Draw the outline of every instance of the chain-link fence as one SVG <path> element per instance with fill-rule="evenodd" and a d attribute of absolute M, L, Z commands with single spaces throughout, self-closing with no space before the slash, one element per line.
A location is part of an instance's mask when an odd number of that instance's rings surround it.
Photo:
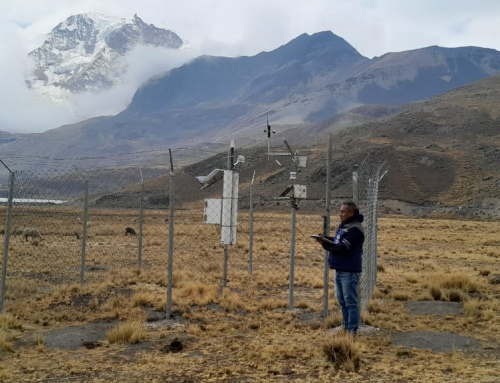
<path fill-rule="evenodd" d="M 144 222 L 157 220 L 165 223 L 168 199 L 160 193 L 144 196 L 144 183 L 166 170 L 146 171 L 144 175 L 140 169 L 84 171 L 59 167 L 34 171 L 9 171 L 8 182 L 9 189 L 7 205 L 1 212 L 5 218 L 2 272 L 2 299 L 20 299 L 27 296 L 32 297 L 50 292 L 56 287 L 65 284 L 98 282 L 129 269 L 140 269 L 148 266 L 160 259 L 164 264 L 165 254 L 165 244 L 168 234 L 164 224 L 159 226 L 161 230 L 143 228 Z M 155 203 L 155 209 L 148 209 L 144 215 L 144 205 L 149 206 L 153 197 L 165 200 L 163 206 Z M 150 235 L 164 238 L 163 244 L 156 239 L 148 241 Z"/>
<path fill-rule="evenodd" d="M 385 162 L 380 163 L 372 158 L 369 154 L 353 175 L 353 200 L 357 204 L 359 209 L 364 215 L 365 242 L 364 243 L 362 264 L 363 272 L 361 275 L 359 287 L 360 303 L 360 312 L 366 310 L 373 293 L 377 278 L 377 240 L 378 236 L 377 229 L 377 212 L 379 183 L 387 171 L 385 168 Z"/>
<path fill-rule="evenodd" d="M 270 173 L 246 162 L 246 168 L 234 167 L 234 150 L 217 156 L 215 173 L 197 180 L 193 175 L 167 168 L 151 168 L 103 169 L 90 171 L 56 168 L 45 170 L 10 172 L 6 186 L 11 185 L 13 191 L 6 193 L 13 198 L 0 208 L 5 222 L 2 273 L 2 297 L 11 300 L 49 292 L 57 285 L 77 283 L 83 284 L 119 280 L 125 275 L 147 274 L 149 281 L 158 285 L 167 285 L 167 313 L 171 312 L 172 301 L 185 299 L 184 294 L 202 294 L 202 289 L 217 288 L 220 294 L 230 291 L 258 308 L 301 308 L 328 313 L 328 297 L 333 291 L 324 252 L 309 235 L 323 232 L 330 213 L 325 207 L 325 188 L 311 188 L 302 176 L 303 169 L 288 144 L 289 154 L 280 159 Z M 368 161 L 358 169 L 354 184 L 354 196 L 366 218 L 366 245 L 361 295 L 364 302 L 370 299 L 376 277 L 376 207 L 380 166 L 376 165 L 374 175 Z M 273 153 L 268 161 L 274 162 Z"/>

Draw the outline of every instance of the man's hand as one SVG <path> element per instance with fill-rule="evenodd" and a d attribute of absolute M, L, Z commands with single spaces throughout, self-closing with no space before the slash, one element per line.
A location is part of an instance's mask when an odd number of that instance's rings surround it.
<path fill-rule="evenodd" d="M 323 234 L 315 234 L 310 236 L 316 240 L 316 241 L 321 243 L 324 242 L 324 238 Z"/>

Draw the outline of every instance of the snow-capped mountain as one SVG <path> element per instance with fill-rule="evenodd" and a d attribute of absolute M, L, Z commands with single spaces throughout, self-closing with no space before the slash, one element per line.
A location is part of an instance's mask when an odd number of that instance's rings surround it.
<path fill-rule="evenodd" d="M 28 54 L 34 61 L 34 70 L 31 76 L 26 81 L 28 87 L 56 98 L 63 96 L 69 92 L 74 93 L 85 91 L 101 91 L 110 88 L 119 83 L 127 69 L 126 53 L 139 45 L 175 49 L 179 49 L 183 44 L 183 40 L 174 32 L 149 25 L 136 15 L 131 19 L 111 17 L 95 13 L 73 15 L 53 29 L 42 46 Z"/>

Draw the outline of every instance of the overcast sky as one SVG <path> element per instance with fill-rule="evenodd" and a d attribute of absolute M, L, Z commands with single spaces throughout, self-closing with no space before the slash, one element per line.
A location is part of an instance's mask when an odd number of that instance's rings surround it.
<path fill-rule="evenodd" d="M 500 0 L 237 0 L 0 0 L 0 55 L 0 130 L 30 132 L 41 131 L 97 115 L 117 113 L 127 105 L 139 83 L 152 74 L 164 71 L 179 65 L 190 57 L 203 53 L 228 56 L 251 55 L 275 49 L 301 34 L 329 30 L 342 37 L 363 55 L 371 58 L 385 53 L 414 49 L 434 45 L 453 47 L 474 45 L 500 50 Z M 127 84 L 107 95 L 76 97 L 69 102 L 54 103 L 34 96 L 24 85 L 24 76 L 30 69 L 26 56 L 28 52 L 40 46 L 51 29 L 72 14 L 98 12 L 106 15 L 131 18 L 135 13 L 146 22 L 175 32 L 192 47 L 188 56 L 168 58 L 157 54 L 142 57 L 151 57 L 147 64 L 135 58 Z"/>

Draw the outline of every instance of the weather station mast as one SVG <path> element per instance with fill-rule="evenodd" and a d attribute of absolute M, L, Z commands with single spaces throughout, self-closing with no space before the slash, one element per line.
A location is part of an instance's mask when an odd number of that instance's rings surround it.
<path fill-rule="evenodd" d="M 291 205 L 291 228 L 290 251 L 289 291 L 289 309 L 293 310 L 294 282 L 295 258 L 296 226 L 296 215 L 300 200 L 307 198 L 307 186 L 298 184 L 296 182 L 299 168 L 306 168 L 307 156 L 299 156 L 298 154 L 284 138 L 283 142 L 286 152 L 273 152 L 271 149 L 271 135 L 277 133 L 270 127 L 268 116 L 266 117 L 266 130 L 263 131 L 267 134 L 268 146 L 268 150 L 267 155 L 269 160 L 271 156 L 289 156 L 291 160 L 290 183 L 280 195 L 275 199 L 285 199 L 290 201 Z M 275 158 L 276 163 L 281 166 L 283 165 Z M 290 192 L 292 192 L 291 197 L 286 197 Z"/>

